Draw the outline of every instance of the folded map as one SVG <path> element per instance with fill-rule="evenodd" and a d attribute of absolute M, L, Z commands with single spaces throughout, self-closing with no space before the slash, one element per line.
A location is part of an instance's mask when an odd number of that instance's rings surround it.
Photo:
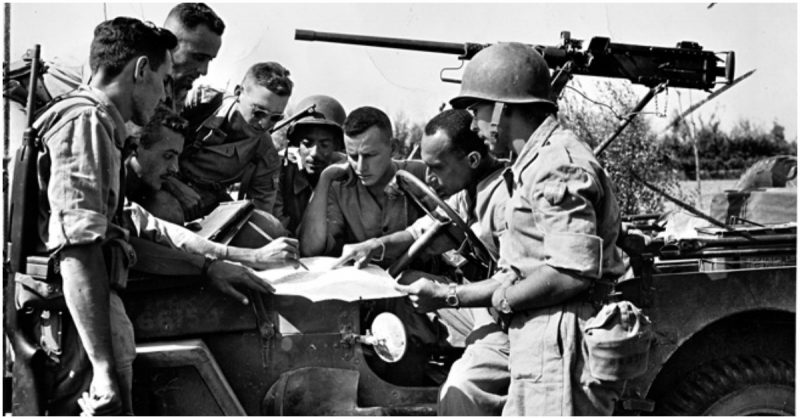
<path fill-rule="evenodd" d="M 350 301 L 391 298 L 403 297 L 405 295 L 393 289 L 395 282 L 386 271 L 375 265 L 369 265 L 361 269 L 351 266 L 347 266 L 331 270 L 337 259 L 332 257 L 310 257 L 299 259 L 309 270 L 299 267 L 295 268 L 291 263 L 283 267 L 257 272 L 260 277 L 268 281 L 276 289 L 275 294 L 301 296 L 313 301 L 335 300 Z"/>

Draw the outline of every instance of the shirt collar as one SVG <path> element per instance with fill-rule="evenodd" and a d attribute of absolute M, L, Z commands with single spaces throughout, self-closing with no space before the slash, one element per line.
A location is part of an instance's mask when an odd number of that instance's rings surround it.
<path fill-rule="evenodd" d="M 80 90 L 85 92 L 94 97 L 105 108 L 115 124 L 117 136 L 115 140 L 119 148 L 124 147 L 124 142 L 128 135 L 127 129 L 123 118 L 118 109 L 103 91 L 92 86 L 84 85 L 79 88 Z"/>
<path fill-rule="evenodd" d="M 490 170 L 489 174 L 480 180 L 476 186 L 476 191 L 481 191 L 486 188 L 490 184 L 496 181 L 497 178 L 501 176 L 503 171 L 507 168 L 509 164 L 508 160 L 502 159 L 497 159 L 494 167 Z"/>
<path fill-rule="evenodd" d="M 512 166 L 512 170 L 517 173 L 535 159 L 542 144 L 548 139 L 558 126 L 558 122 L 555 115 L 549 115 L 535 131 L 531 134 L 530 138 L 526 142 Z"/>
<path fill-rule="evenodd" d="M 232 109 L 236 102 L 236 96 L 229 96 L 224 98 L 221 104 L 214 113 L 201 124 L 201 128 L 206 128 L 214 130 L 219 129 L 228 119 Z"/>

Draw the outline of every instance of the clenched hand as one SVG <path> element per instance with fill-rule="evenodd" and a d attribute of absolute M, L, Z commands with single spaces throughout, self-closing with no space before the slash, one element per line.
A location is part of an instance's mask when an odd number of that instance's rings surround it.
<path fill-rule="evenodd" d="M 163 188 L 176 197 L 184 209 L 190 212 L 198 210 L 201 203 L 201 196 L 192 188 L 171 175 L 163 185 Z"/>
<path fill-rule="evenodd" d="M 246 263 L 249 267 L 258 270 L 263 270 L 285 265 L 287 261 L 296 261 L 299 257 L 299 243 L 297 239 L 285 237 L 281 237 L 274 240 L 261 248 L 255 249 L 251 252 L 252 259 Z"/>
<path fill-rule="evenodd" d="M 426 277 L 424 272 L 409 270 L 402 273 L 397 283 L 394 287 L 397 291 L 408 295 L 410 301 L 417 312 L 430 312 L 447 306 L 445 300 L 447 293 L 447 285 L 441 283 Z M 405 283 L 410 283 L 410 285 L 402 285 Z"/>
<path fill-rule="evenodd" d="M 81 409 L 81 416 L 115 416 L 122 414 L 122 402 L 119 387 L 116 381 L 114 371 L 109 371 L 105 372 L 95 370 L 91 384 L 89 393 L 84 392 L 78 402 Z"/>

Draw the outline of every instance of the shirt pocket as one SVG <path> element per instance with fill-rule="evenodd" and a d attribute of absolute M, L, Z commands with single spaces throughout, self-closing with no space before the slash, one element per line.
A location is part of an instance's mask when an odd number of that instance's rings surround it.
<path fill-rule="evenodd" d="M 224 145 L 205 146 L 200 150 L 210 153 L 228 158 L 233 157 L 236 153 L 236 146 L 233 144 L 222 144 Z"/>
<path fill-rule="evenodd" d="M 514 202 L 514 204 L 509 206 L 506 230 L 511 231 L 524 237 L 539 242 L 543 240 L 543 235 L 538 225 L 540 224 L 539 215 L 528 202 Z M 526 254 L 530 253 L 521 248 L 517 251 L 522 251 Z M 514 243 L 516 244 L 524 247 L 523 243 Z"/>

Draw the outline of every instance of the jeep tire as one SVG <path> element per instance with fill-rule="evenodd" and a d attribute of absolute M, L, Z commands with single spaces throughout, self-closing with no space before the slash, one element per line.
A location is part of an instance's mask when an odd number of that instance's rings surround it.
<path fill-rule="evenodd" d="M 784 415 L 794 416 L 795 387 L 794 382 L 795 371 L 793 361 L 759 356 L 738 356 L 714 360 L 701 365 L 674 386 L 675 390 L 667 394 L 656 405 L 655 415 L 696 416 L 700 415 L 727 416 L 756 415 L 761 416 Z"/>

